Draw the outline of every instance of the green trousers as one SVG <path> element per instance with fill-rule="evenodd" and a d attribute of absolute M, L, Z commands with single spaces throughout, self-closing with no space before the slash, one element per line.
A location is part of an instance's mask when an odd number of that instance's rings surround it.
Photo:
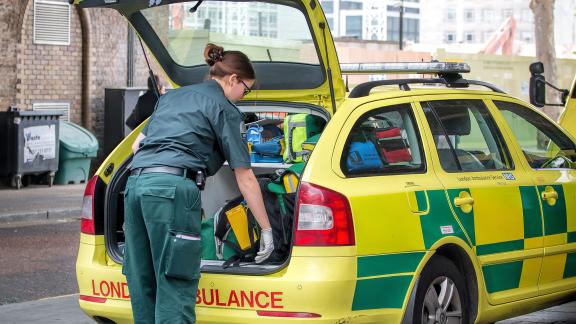
<path fill-rule="evenodd" d="M 131 298 L 134 323 L 167 323 L 174 324 L 195 322 L 195 307 L 202 251 L 200 238 L 201 220 L 201 206 L 200 193 L 195 183 L 187 178 L 164 173 L 150 173 L 129 177 L 125 191 L 124 202 L 125 214 L 125 236 L 126 240 L 122 273 L 126 276 Z"/>

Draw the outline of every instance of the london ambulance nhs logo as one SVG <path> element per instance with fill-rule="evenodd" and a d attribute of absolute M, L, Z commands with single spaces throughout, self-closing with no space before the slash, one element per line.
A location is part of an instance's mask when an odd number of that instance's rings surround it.
<path fill-rule="evenodd" d="M 502 174 L 505 179 L 508 180 L 516 180 L 513 174 L 509 172 L 503 172 Z"/>

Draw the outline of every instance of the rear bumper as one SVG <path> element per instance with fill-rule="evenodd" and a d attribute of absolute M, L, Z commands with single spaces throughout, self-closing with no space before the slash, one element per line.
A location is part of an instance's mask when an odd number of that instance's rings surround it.
<path fill-rule="evenodd" d="M 384 309 L 365 311 L 351 311 L 356 285 L 356 258 L 345 256 L 316 257 L 308 256 L 292 256 L 289 266 L 276 273 L 268 275 L 256 276 L 203 273 L 200 281 L 196 308 L 198 323 L 273 323 L 284 322 L 297 323 L 301 322 L 326 323 L 355 323 L 400 322 L 402 314 L 401 309 Z M 79 305 L 85 313 L 92 317 L 99 316 L 121 323 L 130 323 L 132 318 L 128 291 L 125 279 L 121 272 L 121 266 L 107 259 L 104 245 L 81 240 L 77 263 L 77 275 L 80 295 L 102 298 L 104 302 L 92 302 L 81 300 Z M 321 317 L 311 318 L 278 317 L 258 316 L 258 310 L 273 312 L 317 313 Z"/>

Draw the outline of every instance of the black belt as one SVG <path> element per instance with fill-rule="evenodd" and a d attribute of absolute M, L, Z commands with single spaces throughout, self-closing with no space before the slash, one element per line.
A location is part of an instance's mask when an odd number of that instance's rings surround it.
<path fill-rule="evenodd" d="M 165 173 L 180 176 L 184 176 L 198 183 L 199 177 L 203 178 L 203 171 L 196 171 L 188 169 L 175 167 L 163 166 L 159 166 L 157 167 L 152 167 L 136 168 L 131 171 L 131 175 L 137 175 L 149 173 Z"/>
<path fill-rule="evenodd" d="M 156 167 L 152 167 L 136 168 L 131 171 L 131 175 L 137 175 L 149 173 L 165 173 L 179 176 L 183 176 L 194 181 L 200 190 L 203 190 L 205 185 L 205 175 L 203 171 L 196 171 L 188 169 L 175 167 L 163 166 Z"/>

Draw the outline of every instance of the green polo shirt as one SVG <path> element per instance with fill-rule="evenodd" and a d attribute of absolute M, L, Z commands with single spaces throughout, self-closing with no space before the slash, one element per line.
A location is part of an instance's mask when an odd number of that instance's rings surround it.
<path fill-rule="evenodd" d="M 220 85 L 214 79 L 198 84 L 179 88 L 168 92 L 160 98 L 155 111 L 142 132 L 146 136 L 142 141 L 139 149 L 133 159 L 132 168 L 160 166 L 168 166 L 184 168 L 195 170 L 203 170 L 209 175 L 216 173 L 226 159 L 232 169 L 239 168 L 250 168 L 250 158 L 247 147 L 241 136 L 241 128 L 244 116 L 240 110 L 226 98 Z"/>

